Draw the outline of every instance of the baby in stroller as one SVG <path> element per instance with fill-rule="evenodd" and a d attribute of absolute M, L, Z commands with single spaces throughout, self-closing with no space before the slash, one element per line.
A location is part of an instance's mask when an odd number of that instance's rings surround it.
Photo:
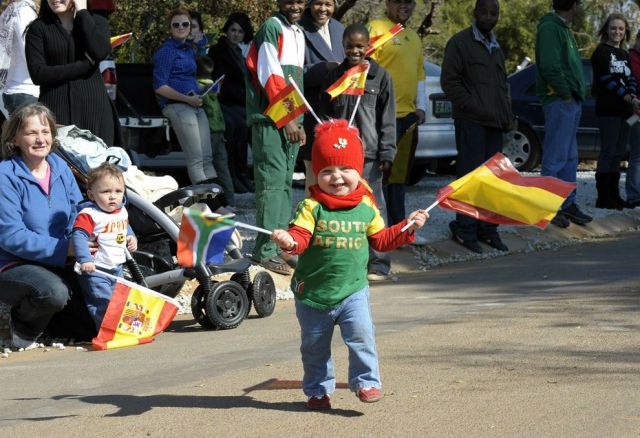
<path fill-rule="evenodd" d="M 199 285 L 192 295 L 191 310 L 194 317 L 199 324 L 207 328 L 228 329 L 237 327 L 249 313 L 252 303 L 259 317 L 269 316 L 275 308 L 276 294 L 274 282 L 268 273 L 260 272 L 251 279 L 249 272 L 250 260 L 241 253 L 242 242 L 239 233 L 235 232 L 226 249 L 225 263 L 218 265 L 206 265 L 202 263 L 193 268 L 183 268 L 177 265 L 176 252 L 179 226 L 174 218 L 178 216 L 174 213 L 182 208 L 196 205 L 213 212 L 224 203 L 224 192 L 215 184 L 194 185 L 172 191 L 152 201 L 145 198 L 127 184 L 125 202 L 129 217 L 129 223 L 138 240 L 138 248 L 126 262 L 123 271 L 125 277 L 174 298 L 180 291 L 187 280 L 197 279 Z M 107 148 L 100 139 L 96 138 L 91 143 L 97 142 L 103 150 L 102 154 L 93 154 L 89 161 L 78 147 L 70 147 L 70 142 L 62 138 L 56 153 L 64 159 L 72 170 L 82 190 L 87 189 L 87 174 L 91 167 L 96 167 L 106 160 L 117 166 L 128 159 L 126 152 L 118 148 Z M 218 281 L 213 277 L 222 274 L 231 274 L 230 280 Z M 126 183 L 131 177 L 128 170 L 124 174 Z M 85 131 L 81 134 L 85 136 L 92 134 Z"/>

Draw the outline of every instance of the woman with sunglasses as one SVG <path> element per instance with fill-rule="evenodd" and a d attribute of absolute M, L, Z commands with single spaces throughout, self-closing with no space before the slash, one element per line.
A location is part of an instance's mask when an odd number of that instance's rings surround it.
<path fill-rule="evenodd" d="M 202 100 L 196 78 L 196 56 L 194 46 L 188 39 L 191 29 L 191 16 L 188 10 L 178 7 L 169 13 L 168 20 L 170 36 L 153 56 L 153 86 L 164 115 L 168 118 L 185 155 L 189 177 L 192 183 L 197 184 L 217 177 L 213 164 L 211 142 L 208 120 L 202 106 Z"/>
<path fill-rule="evenodd" d="M 26 38 L 26 61 L 31 78 L 36 85 L 40 85 L 40 101 L 53 111 L 58 123 L 65 125 L 74 125 L 90 131 L 110 145 L 119 144 L 119 126 L 116 112 L 108 97 L 99 68 L 99 63 L 111 53 L 109 24 L 105 18 L 87 10 L 87 0 L 42 0 L 38 17 L 28 28 Z"/>

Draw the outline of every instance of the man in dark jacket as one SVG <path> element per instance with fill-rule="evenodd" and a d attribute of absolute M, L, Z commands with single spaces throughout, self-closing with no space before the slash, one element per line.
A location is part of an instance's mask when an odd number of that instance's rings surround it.
<path fill-rule="evenodd" d="M 587 94 L 582 64 L 575 40 L 569 26 L 579 11 L 580 0 L 553 0 L 554 12 L 543 16 L 538 25 L 536 39 L 536 92 L 543 105 L 545 117 L 545 135 L 543 147 L 541 175 L 546 176 L 553 176 L 568 182 L 576 182 L 576 175 L 578 160 L 576 133 L 581 116 L 582 102 Z M 569 227 L 570 221 L 583 226 L 593 219 L 581 211 L 575 204 L 575 190 L 563 204 L 560 210 L 550 223 L 563 228 Z"/>
<path fill-rule="evenodd" d="M 477 0 L 474 11 L 475 20 L 470 27 L 456 34 L 448 41 L 442 66 L 441 87 L 453 105 L 458 155 L 456 165 L 456 175 L 460 177 L 473 170 L 502 149 L 502 133 L 512 128 L 513 121 L 503 53 L 492 31 L 497 23 L 499 15 L 499 7 L 498 0 Z M 501 251 L 509 251 L 500 238 L 496 225 L 457 213 L 455 220 L 450 225 L 454 240 L 473 252 L 482 253 L 480 240 Z"/>

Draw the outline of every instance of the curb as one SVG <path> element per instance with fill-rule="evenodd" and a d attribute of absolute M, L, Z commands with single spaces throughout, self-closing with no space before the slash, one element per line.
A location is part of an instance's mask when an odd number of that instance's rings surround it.
<path fill-rule="evenodd" d="M 640 230 L 640 209 L 613 212 L 607 216 L 596 218 L 584 227 L 574 224 L 565 229 L 550 225 L 544 230 L 533 227 L 510 227 L 501 232 L 502 239 L 511 250 L 506 254 L 493 249 L 488 245 L 481 243 L 484 253 L 476 254 L 466 249 L 459 244 L 450 239 L 435 241 L 422 247 L 414 247 L 411 252 L 403 248 L 392 253 L 392 269 L 394 273 L 407 274 L 423 272 L 432 267 L 468 260 L 484 259 L 521 253 L 551 249 L 584 242 L 599 238 L 615 236 L 624 233 Z"/>

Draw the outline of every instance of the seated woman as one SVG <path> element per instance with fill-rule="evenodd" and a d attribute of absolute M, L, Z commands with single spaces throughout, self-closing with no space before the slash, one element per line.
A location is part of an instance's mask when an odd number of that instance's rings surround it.
<path fill-rule="evenodd" d="M 64 308 L 71 296 L 70 288 L 65 278 L 64 267 L 71 250 L 69 237 L 76 213 L 76 206 L 83 198 L 71 171 L 62 159 L 51 153 L 56 147 L 56 124 L 50 109 L 39 103 L 33 103 L 17 109 L 3 127 L 1 142 L 0 183 L 0 250 L 0 301 L 11 306 L 11 318 L 10 325 L 13 346 L 17 348 L 34 348 L 36 339 L 44 331 L 54 314 Z"/>
<path fill-rule="evenodd" d="M 190 34 L 191 16 L 188 10 L 179 8 L 169 12 L 168 21 L 170 36 L 156 52 L 153 57 L 153 86 L 164 115 L 168 118 L 184 153 L 190 180 L 194 184 L 210 180 L 217 177 L 213 162 L 211 142 L 208 120 L 202 107 L 203 101 L 199 93 L 199 87 L 196 80 L 196 59 L 194 45 L 187 40 Z"/>

